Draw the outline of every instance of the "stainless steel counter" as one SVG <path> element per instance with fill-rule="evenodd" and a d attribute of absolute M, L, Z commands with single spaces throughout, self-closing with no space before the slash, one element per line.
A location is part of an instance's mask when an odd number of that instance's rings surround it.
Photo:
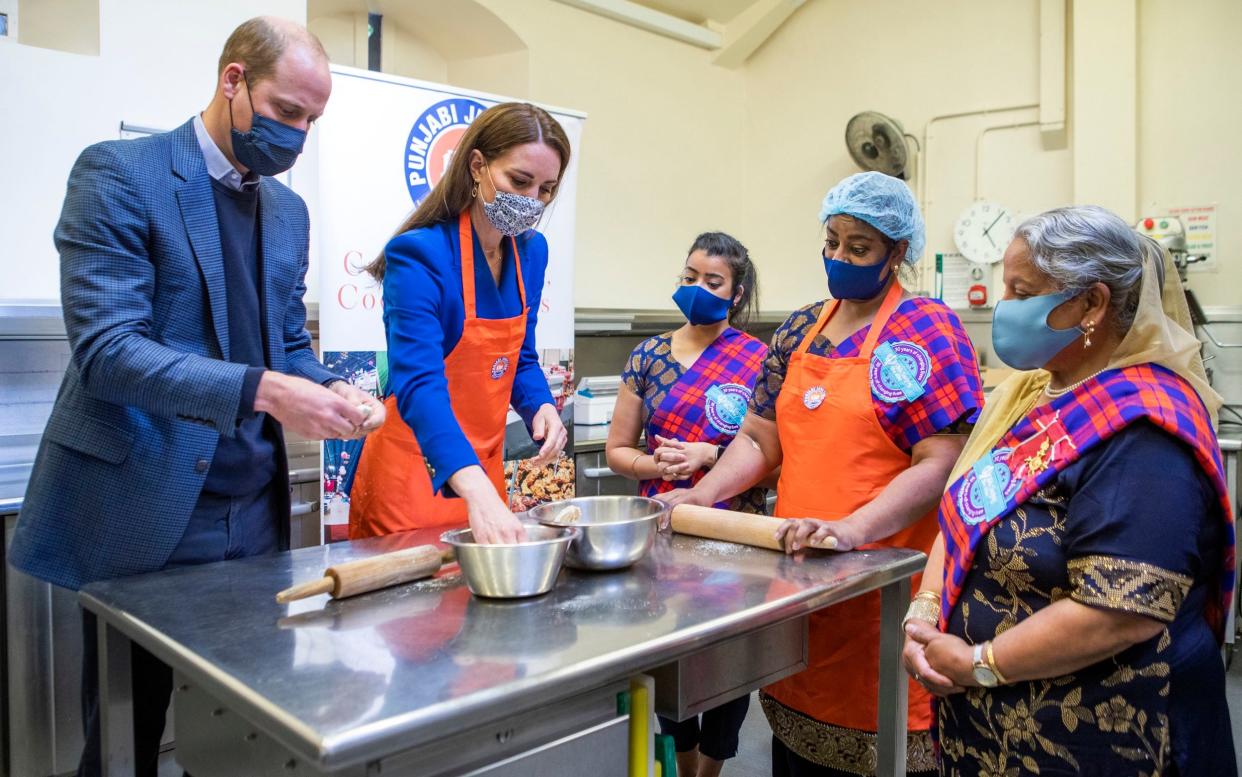
<path fill-rule="evenodd" d="M 81 603 L 100 616 L 105 704 L 104 739 L 113 774 L 132 774 L 124 687 L 130 639 L 169 663 L 179 676 L 177 721 L 182 721 L 181 697 L 205 697 L 215 719 L 238 718 L 251 734 L 217 745 L 245 753 L 246 742 L 270 738 L 290 754 L 284 765 L 301 773 L 372 774 L 398 755 L 401 762 L 451 736 L 516 716 L 528 726 L 581 695 L 763 633 L 829 605 L 881 587 L 885 635 L 881 649 L 881 774 L 895 774 L 904 762 L 906 685 L 899 663 L 901 639 L 899 623 L 909 597 L 909 577 L 922 569 L 924 556 L 914 551 L 884 550 L 790 558 L 775 552 L 692 538 L 661 535 L 651 554 L 631 570 L 607 574 L 563 572 L 557 589 L 544 597 L 522 602 L 486 601 L 471 597 L 457 573 L 336 603 L 320 597 L 291 605 L 276 605 L 275 592 L 316 576 L 333 563 L 433 540 L 438 532 L 427 531 L 96 583 L 82 590 Z M 773 678 L 758 676 L 736 683 L 736 696 Z M 521 732 L 507 728 L 495 740 L 522 744 Z M 743 672 L 745 668 L 725 661 L 717 671 Z M 200 764 L 182 763 L 198 775 Z"/>

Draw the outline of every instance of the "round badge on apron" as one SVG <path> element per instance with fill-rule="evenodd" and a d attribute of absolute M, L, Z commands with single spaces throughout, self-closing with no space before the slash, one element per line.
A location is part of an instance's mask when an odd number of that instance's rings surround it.
<path fill-rule="evenodd" d="M 839 302 L 826 303 L 817 321 L 790 356 L 784 382 L 777 398 L 776 424 L 783 455 L 774 516 L 786 518 L 808 517 L 828 521 L 841 520 L 875 499 L 891 481 L 911 466 L 911 453 L 894 444 L 879 421 L 870 378 L 874 356 L 886 324 L 902 301 L 903 288 L 894 282 L 875 316 L 857 357 L 821 356 L 808 351 L 839 307 Z M 808 667 L 803 672 L 765 687 L 765 693 L 784 706 L 820 723 L 863 732 L 876 731 L 880 594 L 873 592 L 811 614 L 808 635 Z M 929 552 L 938 532 L 934 507 L 917 522 L 867 547 L 904 547 Z M 907 727 L 912 732 L 927 730 L 931 722 L 930 696 L 925 689 L 909 679 Z M 906 365 L 916 381 L 919 371 Z"/>
<path fill-rule="evenodd" d="M 514 316 L 495 320 L 478 317 L 474 273 L 475 248 L 468 210 L 458 218 L 458 243 L 461 257 L 464 316 L 461 336 L 452 351 L 444 357 L 444 369 L 453 413 L 499 497 L 505 499 L 503 452 L 505 425 L 516 370 L 509 368 L 519 357 L 525 339 L 528 311 L 517 241 L 510 238 L 521 312 Z M 434 471 L 409 426 L 402 420 L 394 395 L 384 400 L 387 413 L 384 425 L 366 438 L 351 494 L 349 537 L 355 539 L 429 527 L 465 526 L 468 518 L 465 500 L 447 498 L 433 490 Z M 479 380 L 486 373 L 492 380 Z"/>
<path fill-rule="evenodd" d="M 809 388 L 803 393 L 802 401 L 805 407 L 810 410 L 814 410 L 820 407 L 823 403 L 827 395 L 826 389 L 822 386 L 817 385 Z"/>

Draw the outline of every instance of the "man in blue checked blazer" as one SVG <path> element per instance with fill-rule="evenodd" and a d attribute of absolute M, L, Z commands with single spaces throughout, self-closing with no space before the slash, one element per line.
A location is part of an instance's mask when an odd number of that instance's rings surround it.
<path fill-rule="evenodd" d="M 282 426 L 313 439 L 357 437 L 383 423 L 383 405 L 323 368 L 310 347 L 303 302 L 308 244 L 308 214 L 302 199 L 271 177 L 293 166 L 310 125 L 324 110 L 332 86 L 326 56 L 318 40 L 299 24 L 260 17 L 242 24 L 228 39 L 219 63 L 216 93 L 205 111 L 174 131 L 137 140 L 103 142 L 84 150 L 74 167 L 55 238 L 61 261 L 62 304 L 73 354 L 40 446 L 12 544 L 11 563 L 27 573 L 73 590 L 91 581 L 265 553 L 287 546 L 289 495 Z M 135 648 L 133 667 L 136 750 L 140 774 L 154 775 L 172 678 L 167 666 Z M 100 773 L 95 618 L 84 613 L 85 654 L 83 700 L 87 742 L 79 774 Z"/>

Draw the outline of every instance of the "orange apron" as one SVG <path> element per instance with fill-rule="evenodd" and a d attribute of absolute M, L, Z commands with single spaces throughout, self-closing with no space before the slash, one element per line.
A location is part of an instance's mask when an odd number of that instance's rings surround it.
<path fill-rule="evenodd" d="M 476 315 L 473 234 L 468 210 L 459 216 L 463 298 L 465 313 L 461 339 L 443 361 L 452 411 L 497 492 L 504 498 L 503 448 L 507 413 L 520 352 L 526 334 L 527 314 L 526 298 L 516 240 L 512 239 L 516 275 L 522 308 L 520 316 L 503 319 L 482 319 Z M 425 458 L 410 427 L 401 418 L 393 395 L 385 399 L 386 417 L 383 427 L 367 436 L 350 497 L 350 539 L 355 539 L 431 527 L 463 526 L 468 522 L 465 500 L 435 495 Z"/>
<path fill-rule="evenodd" d="M 777 402 L 777 426 L 784 459 L 777 490 L 776 516 L 840 520 L 874 499 L 896 476 L 911 466 L 911 456 L 896 446 L 881 427 L 871 398 L 870 359 L 887 321 L 902 300 L 903 288 L 895 282 L 878 311 L 858 357 L 831 358 L 809 354 L 808 348 L 838 308 L 839 301 L 828 305 L 791 358 Z M 878 658 L 880 598 L 878 590 L 810 615 L 808 669 L 765 688 L 767 693 L 783 704 L 826 724 L 867 732 L 877 731 Z M 928 552 L 938 531 L 935 509 L 913 525 L 868 547 L 906 547 Z M 910 680 L 908 727 L 911 732 L 929 730 L 931 720 L 928 692 Z"/>

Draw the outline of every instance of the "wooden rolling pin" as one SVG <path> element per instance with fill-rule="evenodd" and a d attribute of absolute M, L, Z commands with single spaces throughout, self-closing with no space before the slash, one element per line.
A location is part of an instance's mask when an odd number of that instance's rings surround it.
<path fill-rule="evenodd" d="M 326 593 L 337 599 L 353 596 L 432 576 L 438 571 L 443 563 L 451 562 L 454 558 L 452 549 L 443 550 L 431 545 L 423 545 L 335 565 L 326 569 L 322 578 L 293 586 L 277 594 L 276 602 L 284 603 Z"/>
<path fill-rule="evenodd" d="M 681 504 L 674 507 L 671 513 L 671 528 L 678 533 L 776 550 L 785 550 L 780 542 L 775 539 L 775 533 L 785 519 L 694 505 Z M 834 549 L 837 539 L 830 537 L 823 545 L 813 546 L 823 549 Z"/>

